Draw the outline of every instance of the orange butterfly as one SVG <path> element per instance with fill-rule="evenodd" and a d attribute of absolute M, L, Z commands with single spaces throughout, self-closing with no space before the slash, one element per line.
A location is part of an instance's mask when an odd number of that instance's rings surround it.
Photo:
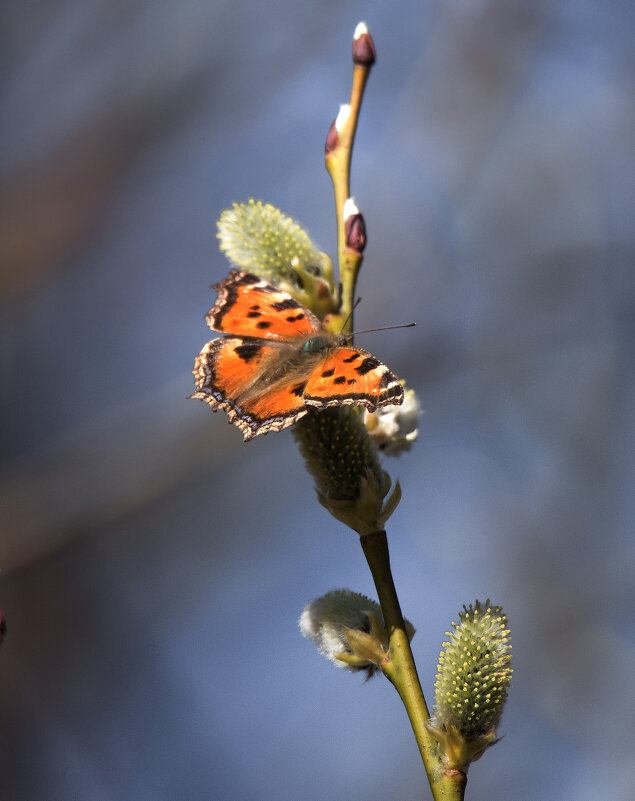
<path fill-rule="evenodd" d="M 213 410 L 224 409 L 230 421 L 240 428 L 246 441 L 270 431 L 279 431 L 293 424 L 311 408 L 319 410 L 334 406 L 359 405 L 373 412 L 379 407 L 403 402 L 404 390 L 396 376 L 383 364 L 368 352 L 349 344 L 350 336 L 327 333 L 315 315 L 291 296 L 251 273 L 235 270 L 215 287 L 219 297 L 205 319 L 213 331 L 230 334 L 208 342 L 196 359 L 193 373 L 196 380 L 196 390 L 191 397 L 207 401 Z"/>

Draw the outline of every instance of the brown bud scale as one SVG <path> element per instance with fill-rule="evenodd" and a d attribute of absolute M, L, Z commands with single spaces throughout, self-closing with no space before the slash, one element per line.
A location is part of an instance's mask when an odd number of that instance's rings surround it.
<path fill-rule="evenodd" d="M 364 33 L 353 40 L 352 53 L 354 63 L 369 68 L 375 63 L 376 57 L 376 53 L 373 40 L 369 33 Z"/>
<path fill-rule="evenodd" d="M 339 138 L 338 133 L 336 127 L 336 120 L 334 120 L 331 125 L 327 134 L 325 145 L 325 155 L 327 155 L 337 148 L 339 144 Z"/>
<path fill-rule="evenodd" d="M 349 215 L 345 223 L 346 245 L 347 247 L 359 253 L 363 252 L 366 245 L 366 232 L 364 219 L 361 213 L 359 213 Z"/>

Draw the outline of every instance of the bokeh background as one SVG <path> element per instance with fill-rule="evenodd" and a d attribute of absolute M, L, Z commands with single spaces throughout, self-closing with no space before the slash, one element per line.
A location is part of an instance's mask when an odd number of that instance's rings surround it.
<path fill-rule="evenodd" d="M 368 335 L 363 343 L 417 389 L 424 409 L 417 447 L 386 466 L 403 486 L 403 500 L 389 527 L 394 571 L 404 610 L 418 629 L 413 645 L 424 689 L 430 695 L 440 644 L 462 604 L 489 597 L 507 610 L 513 632 L 515 676 L 501 731 L 506 737 L 469 772 L 468 798 L 532 801 L 631 799 L 635 733 L 633 367 L 635 141 L 633 6 L 629 0 L 446 0 L 379 2 L 67 0 L 39 4 L 5 0 L 0 11 L 2 86 L 0 333 L 1 341 L 0 603 L 9 626 L 0 654 L 0 797 L 5 801 L 138 800 L 414 801 L 428 797 L 422 766 L 402 707 L 389 684 L 334 670 L 297 631 L 297 619 L 305 603 L 337 586 L 374 593 L 356 537 L 320 508 L 289 431 L 243 445 L 240 433 L 201 403 L 190 401 L 192 359 L 209 336 L 203 318 L 214 297 L 209 287 L 229 270 L 215 239 L 215 221 L 223 208 L 253 196 L 272 203 L 300 221 L 324 250 L 335 252 L 335 226 L 330 185 L 321 159 L 326 130 L 350 91 L 350 37 L 360 18 L 368 22 L 379 52 L 362 111 L 353 166 L 353 193 L 366 218 L 369 242 L 360 285 L 359 327 L 417 321 L 418 328 Z"/>

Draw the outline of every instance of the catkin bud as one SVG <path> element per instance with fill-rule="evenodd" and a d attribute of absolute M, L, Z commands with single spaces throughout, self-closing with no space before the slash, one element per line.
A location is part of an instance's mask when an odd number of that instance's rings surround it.
<path fill-rule="evenodd" d="M 221 249 L 235 267 L 255 274 L 267 280 L 322 316 L 335 310 L 336 304 L 331 260 L 319 251 L 306 231 L 295 221 L 270 204 L 251 200 L 247 203 L 234 203 L 232 208 L 223 211 L 218 222 L 218 235 Z"/>
<path fill-rule="evenodd" d="M 365 248 L 366 244 L 366 233 L 365 222 L 363 217 L 352 198 L 348 198 L 344 203 L 343 212 L 345 223 L 345 231 L 346 247 L 361 254 Z"/>
<path fill-rule="evenodd" d="M 375 45 L 366 25 L 364 22 L 360 22 L 357 26 L 354 33 L 352 51 L 353 59 L 354 63 L 369 68 L 375 63 L 376 57 Z"/>
<path fill-rule="evenodd" d="M 386 454 L 392 456 L 397 456 L 411 448 L 412 444 L 418 438 L 418 419 L 421 413 L 420 406 L 414 390 L 406 389 L 402 405 L 389 405 L 378 409 L 374 412 L 365 411 L 365 424 L 377 447 Z"/>
<path fill-rule="evenodd" d="M 335 517 L 360 534 L 374 533 L 383 530 L 385 523 L 397 506 L 401 494 L 398 482 L 388 498 L 391 482 L 390 476 L 380 466 L 374 444 L 369 436 L 358 409 L 351 407 L 328 408 L 320 412 L 311 410 L 295 424 L 293 431 L 309 471 L 315 480 L 318 500 Z"/>
<path fill-rule="evenodd" d="M 336 126 L 336 120 L 333 120 L 326 137 L 325 146 L 325 156 L 327 156 L 331 153 L 338 147 L 339 143 L 339 139 L 338 132 Z"/>
<path fill-rule="evenodd" d="M 447 766 L 466 771 L 469 764 L 482 756 L 487 747 L 496 742 L 496 731 L 506 699 L 512 673 L 510 636 L 507 619 L 500 606 L 491 606 L 488 599 L 484 605 L 477 601 L 459 613 L 460 623 L 452 623 L 453 631 L 448 633 L 449 639 L 440 655 L 435 690 L 435 702 L 434 713 L 426 726 L 439 742 L 443 759 Z"/>
<path fill-rule="evenodd" d="M 389 640 L 381 610 L 378 603 L 361 594 L 344 589 L 330 592 L 307 605 L 298 621 L 302 635 L 316 643 L 319 651 L 337 667 L 354 671 L 365 670 L 368 678 L 375 673 L 387 655 Z M 408 638 L 412 639 L 416 630 L 409 621 L 404 621 Z"/>

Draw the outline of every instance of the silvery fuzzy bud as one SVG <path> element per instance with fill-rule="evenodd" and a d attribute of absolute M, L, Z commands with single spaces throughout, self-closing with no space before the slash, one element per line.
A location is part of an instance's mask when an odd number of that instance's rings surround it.
<path fill-rule="evenodd" d="M 362 670 L 366 671 L 368 679 L 378 670 L 387 655 L 389 643 L 384 621 L 379 604 L 364 595 L 344 589 L 330 592 L 307 605 L 300 618 L 299 624 L 302 635 L 316 643 L 319 651 L 338 668 L 345 668 L 355 672 Z M 409 621 L 405 621 L 406 632 L 410 640 L 416 631 Z"/>
<path fill-rule="evenodd" d="M 326 254 L 320 252 L 307 233 L 298 223 L 275 207 L 252 199 L 247 203 L 234 203 L 232 208 L 223 211 L 218 222 L 218 234 L 221 249 L 235 267 L 251 272 L 267 280 L 322 316 L 336 309 L 335 291 L 331 261 Z"/>
<path fill-rule="evenodd" d="M 413 389 L 406 389 L 403 405 L 391 405 L 380 408 L 373 412 L 365 411 L 365 425 L 378 448 L 388 455 L 397 456 L 410 449 L 412 444 L 418 438 L 418 419 L 421 413 L 419 402 Z"/>

